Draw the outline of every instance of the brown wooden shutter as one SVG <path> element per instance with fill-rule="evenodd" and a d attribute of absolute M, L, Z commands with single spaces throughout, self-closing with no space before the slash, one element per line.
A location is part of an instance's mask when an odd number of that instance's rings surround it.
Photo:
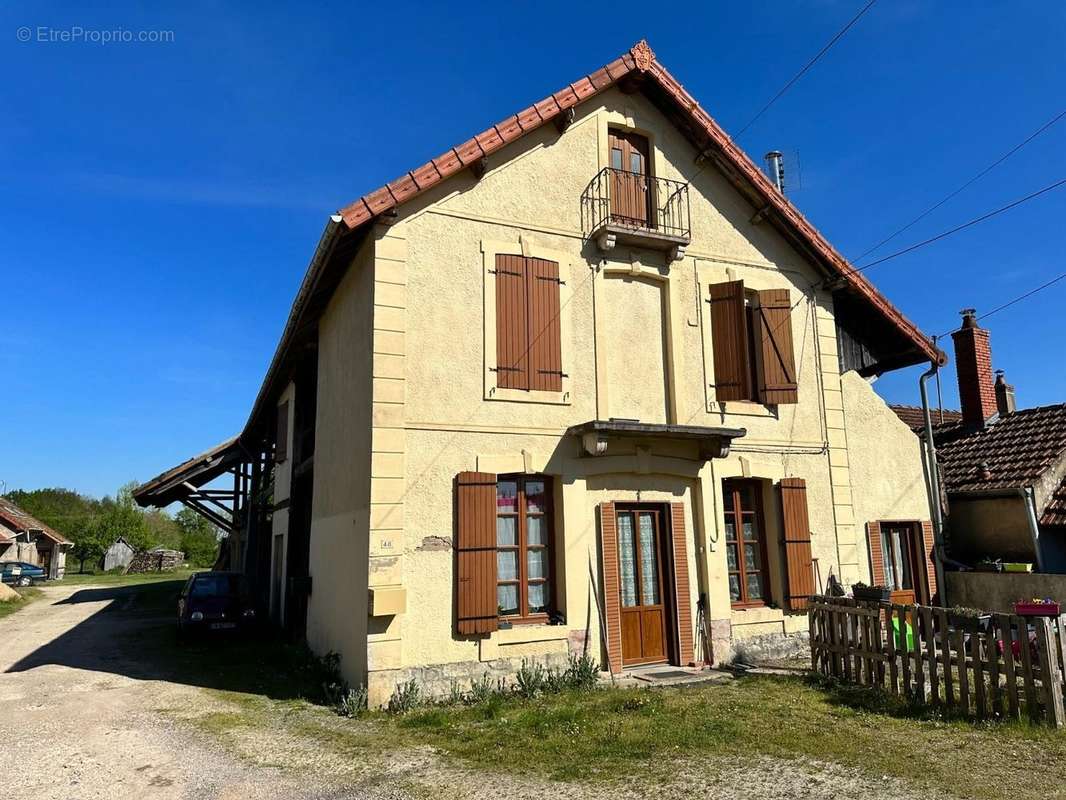
<path fill-rule="evenodd" d="M 927 583 L 929 594 L 928 602 L 932 604 L 937 597 L 938 590 L 935 566 L 935 542 L 932 521 L 926 520 L 921 522 L 924 559 L 927 577 Z"/>
<path fill-rule="evenodd" d="M 798 611 L 807 609 L 809 597 L 818 591 L 814 581 L 806 485 L 804 480 L 799 478 L 785 478 L 780 481 L 779 486 L 783 523 L 783 532 L 785 547 L 785 558 L 788 580 L 788 603 L 791 610 Z"/>
<path fill-rule="evenodd" d="M 537 391 L 562 391 L 562 377 L 559 264 L 555 262 L 535 258 L 527 260 L 528 290 L 529 302 L 530 373 L 529 384 L 531 389 Z"/>
<path fill-rule="evenodd" d="M 496 360 L 497 384 L 498 388 L 529 389 L 528 350 L 528 307 L 526 270 L 526 259 L 521 256 L 497 254 L 496 259 Z"/>
<path fill-rule="evenodd" d="M 712 351 L 714 360 L 715 397 L 717 401 L 748 400 L 748 341 L 743 281 L 733 281 L 710 285 Z"/>
<path fill-rule="evenodd" d="M 463 472 L 456 476 L 457 518 L 455 549 L 457 553 L 457 626 L 459 634 L 476 634 L 494 631 L 498 628 L 497 597 L 496 532 L 496 475 L 491 473 Z"/>
<path fill-rule="evenodd" d="M 871 585 L 878 586 L 886 586 L 881 526 L 879 521 L 869 521 L 866 526 L 871 568 Z"/>
<path fill-rule="evenodd" d="M 756 359 L 759 382 L 759 400 L 766 405 L 793 404 L 798 403 L 798 389 L 793 348 L 790 295 L 788 289 L 759 290 L 758 297 Z"/>
<path fill-rule="evenodd" d="M 671 527 L 673 551 L 674 573 L 676 592 L 676 612 L 678 628 L 679 658 L 681 667 L 695 664 L 693 625 L 687 555 L 687 540 L 684 513 L 684 505 L 680 503 L 671 503 Z"/>
<path fill-rule="evenodd" d="M 621 616 L 617 533 L 615 508 L 613 502 L 600 503 L 600 550 L 602 573 L 602 585 L 606 633 L 606 647 L 609 671 L 613 673 L 622 672 Z"/>
<path fill-rule="evenodd" d="M 287 399 L 277 408 L 275 454 L 275 462 L 280 463 L 286 460 L 288 456 L 289 402 Z"/>

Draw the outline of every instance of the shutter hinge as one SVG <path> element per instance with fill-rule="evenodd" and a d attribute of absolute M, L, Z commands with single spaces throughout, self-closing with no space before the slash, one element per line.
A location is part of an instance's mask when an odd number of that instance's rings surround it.
<path fill-rule="evenodd" d="M 566 285 L 566 282 L 560 279 L 555 277 L 545 276 L 535 276 L 539 280 L 549 281 L 557 283 L 560 285 Z"/>
<path fill-rule="evenodd" d="M 564 378 L 569 378 L 568 374 L 559 370 L 543 370 L 537 369 L 538 374 L 545 374 L 558 375 Z"/>
<path fill-rule="evenodd" d="M 489 372 L 514 371 L 526 371 L 522 368 L 516 367 L 495 367 L 493 368 L 489 368 Z"/>
<path fill-rule="evenodd" d="M 487 271 L 491 274 L 502 274 L 523 277 L 525 273 L 514 271 L 500 269 L 500 270 L 491 269 Z"/>

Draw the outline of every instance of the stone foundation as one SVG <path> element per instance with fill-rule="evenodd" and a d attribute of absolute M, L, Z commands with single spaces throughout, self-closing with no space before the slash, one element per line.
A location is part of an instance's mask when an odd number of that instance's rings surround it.
<path fill-rule="evenodd" d="M 424 695 L 434 698 L 448 698 L 453 685 L 466 692 L 474 680 L 481 680 L 486 674 L 494 684 L 501 679 L 513 682 L 515 674 L 522 665 L 523 658 L 505 658 L 488 661 L 468 661 L 372 672 L 368 675 L 368 704 L 372 709 L 385 706 L 397 685 L 413 680 L 418 683 Z M 568 663 L 568 653 L 552 653 L 527 659 L 543 666 L 564 669 Z"/>
<path fill-rule="evenodd" d="M 720 663 L 740 662 L 757 664 L 761 661 L 787 659 L 810 655 L 810 639 L 808 630 L 791 633 L 777 633 L 750 637 L 733 640 L 729 659 L 722 659 Z"/>

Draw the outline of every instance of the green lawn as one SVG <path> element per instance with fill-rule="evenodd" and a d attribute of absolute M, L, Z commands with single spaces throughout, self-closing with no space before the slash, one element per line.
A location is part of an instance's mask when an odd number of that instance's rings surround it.
<path fill-rule="evenodd" d="M 186 580 L 193 572 L 205 570 L 210 568 L 192 568 L 161 572 L 128 574 L 99 572 L 95 573 L 73 573 L 68 570 L 63 579 L 52 584 L 66 586 L 74 585 L 115 586 L 133 585 L 158 581 L 167 581 Z"/>
<path fill-rule="evenodd" d="M 746 677 L 722 684 L 660 689 L 603 689 L 589 694 L 567 693 L 530 700 L 497 697 L 477 705 L 428 707 L 399 718 L 373 712 L 355 720 L 343 720 L 324 707 L 273 700 L 249 693 L 219 693 L 233 704 L 228 711 L 207 713 L 193 723 L 226 742 L 256 729 L 267 736 L 301 737 L 312 747 L 371 762 L 389 753 L 429 745 L 447 762 L 487 772 L 513 772 L 543 779 L 583 782 L 632 781 L 669 782 L 679 763 L 704 765 L 711 774 L 723 759 L 765 756 L 778 759 L 811 759 L 861 771 L 875 781 L 884 775 L 905 780 L 917 791 L 934 790 L 970 798 L 1033 800 L 1056 796 L 1066 784 L 1066 733 L 1015 724 L 978 724 L 938 719 L 894 703 L 882 695 L 835 687 L 796 677 Z"/>
<path fill-rule="evenodd" d="M 23 608 L 31 602 L 37 599 L 42 595 L 39 589 L 31 587 L 12 587 L 20 595 L 20 599 L 4 602 L 0 602 L 0 618 L 8 616 Z"/>

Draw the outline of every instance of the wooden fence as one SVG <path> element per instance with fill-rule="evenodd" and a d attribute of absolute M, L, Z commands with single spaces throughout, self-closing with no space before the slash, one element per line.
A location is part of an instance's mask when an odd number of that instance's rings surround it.
<path fill-rule="evenodd" d="M 1063 701 L 1066 667 L 1066 624 L 1063 617 L 1055 618 L 994 614 L 987 630 L 955 621 L 946 608 L 859 602 L 851 599 L 815 596 L 809 606 L 810 639 L 813 668 L 821 674 L 855 684 L 877 687 L 896 695 L 980 719 L 1019 719 L 1023 716 L 1061 728 L 1065 721 Z"/>

